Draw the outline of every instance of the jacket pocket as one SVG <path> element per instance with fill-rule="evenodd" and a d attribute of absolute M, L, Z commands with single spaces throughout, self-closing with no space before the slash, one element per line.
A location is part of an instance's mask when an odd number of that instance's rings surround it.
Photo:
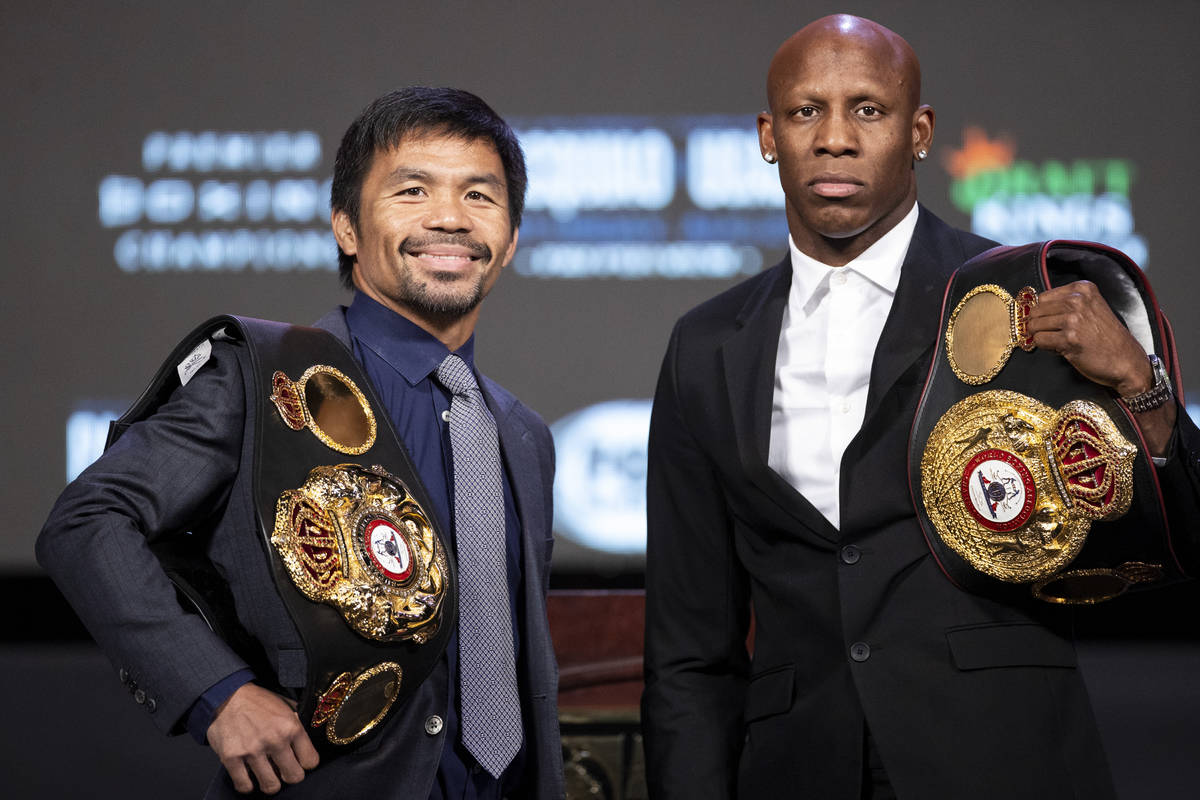
<path fill-rule="evenodd" d="M 785 665 L 771 669 L 752 677 L 748 688 L 744 716 L 744 722 L 748 724 L 753 721 L 788 711 L 792 705 L 794 681 L 794 665 Z"/>
<path fill-rule="evenodd" d="M 946 635 L 953 661 L 960 670 L 972 670 L 998 667 L 1035 666 L 1073 668 L 1077 666 L 1077 658 L 1073 643 L 1048 629 L 1032 623 L 990 623 L 947 629 Z"/>

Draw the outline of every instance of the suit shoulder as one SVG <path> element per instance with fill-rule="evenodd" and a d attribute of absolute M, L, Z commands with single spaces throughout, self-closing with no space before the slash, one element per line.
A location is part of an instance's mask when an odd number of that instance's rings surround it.
<path fill-rule="evenodd" d="M 481 374 L 480 378 L 484 389 L 499 409 L 506 409 L 508 414 L 515 416 L 531 431 L 535 433 L 545 432 L 546 437 L 549 438 L 549 429 L 542 416 L 525 404 L 512 393 L 490 378 Z"/>
<path fill-rule="evenodd" d="M 971 232 L 955 228 L 953 230 L 965 255 L 966 259 L 970 259 L 979 254 L 999 245 L 999 243 L 978 235 Z"/>
<path fill-rule="evenodd" d="M 917 231 L 913 238 L 925 237 L 925 241 L 940 242 L 944 246 L 948 245 L 962 257 L 959 264 L 999 244 L 969 231 L 955 228 L 946 223 L 930 210 L 922 206 Z"/>
<path fill-rule="evenodd" d="M 681 335 L 688 332 L 704 330 L 717 330 L 732 327 L 744 310 L 751 308 L 762 300 L 779 281 L 786 278 L 787 261 L 785 260 L 731 287 L 694 307 L 681 316 L 676 325 L 676 334 Z"/>

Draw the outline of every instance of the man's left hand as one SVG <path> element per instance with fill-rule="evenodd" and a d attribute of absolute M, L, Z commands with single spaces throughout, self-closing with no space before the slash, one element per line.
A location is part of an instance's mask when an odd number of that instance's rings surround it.
<path fill-rule="evenodd" d="M 1147 390 L 1154 384 L 1154 376 L 1145 352 L 1133 336 L 1117 317 L 1094 284 L 1088 281 L 1077 281 L 1042 292 L 1027 321 L 1027 329 L 1037 347 L 1058 352 L 1083 376 L 1094 382 L 1112 388 L 1119 396 L 1131 396 Z M 1170 401 L 1159 408 L 1134 416 L 1152 455 L 1164 455 L 1175 423 L 1175 403 Z"/>

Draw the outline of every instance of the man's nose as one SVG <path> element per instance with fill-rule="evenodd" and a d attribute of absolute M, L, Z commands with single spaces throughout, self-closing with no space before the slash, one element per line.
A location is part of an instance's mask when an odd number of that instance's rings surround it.
<path fill-rule="evenodd" d="M 818 126 L 814 146 L 817 154 L 826 154 L 836 156 L 855 155 L 858 151 L 857 139 L 853 121 L 848 115 L 840 113 L 831 113 L 823 118 Z"/>
<path fill-rule="evenodd" d="M 471 222 L 468 210 L 461 198 L 450 195 L 434 195 L 426 207 L 426 213 L 423 224 L 425 228 L 432 230 L 439 230 L 451 232 L 461 232 L 471 230 Z"/>

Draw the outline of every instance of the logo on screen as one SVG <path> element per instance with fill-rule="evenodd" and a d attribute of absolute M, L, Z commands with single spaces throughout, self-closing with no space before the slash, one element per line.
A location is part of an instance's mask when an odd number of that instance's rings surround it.
<path fill-rule="evenodd" d="M 651 400 L 610 400 L 586 407 L 559 420 L 551 428 L 554 437 L 557 467 L 554 488 L 555 530 L 580 545 L 613 554 L 635 554 L 644 552 L 646 535 L 645 506 L 647 447 Z"/>
<path fill-rule="evenodd" d="M 1015 138 L 1005 135 L 990 137 L 981 127 L 969 126 L 964 130 L 962 147 L 947 152 L 942 162 L 951 176 L 950 199 L 959 210 L 971 217 L 971 231 L 1006 245 L 1051 239 L 1074 239 L 1104 243 L 1125 253 L 1145 269 L 1149 253 L 1145 239 L 1137 233 L 1130 196 L 1135 170 L 1132 160 L 1112 158 L 1058 158 L 1038 162 L 1018 158 Z"/>

